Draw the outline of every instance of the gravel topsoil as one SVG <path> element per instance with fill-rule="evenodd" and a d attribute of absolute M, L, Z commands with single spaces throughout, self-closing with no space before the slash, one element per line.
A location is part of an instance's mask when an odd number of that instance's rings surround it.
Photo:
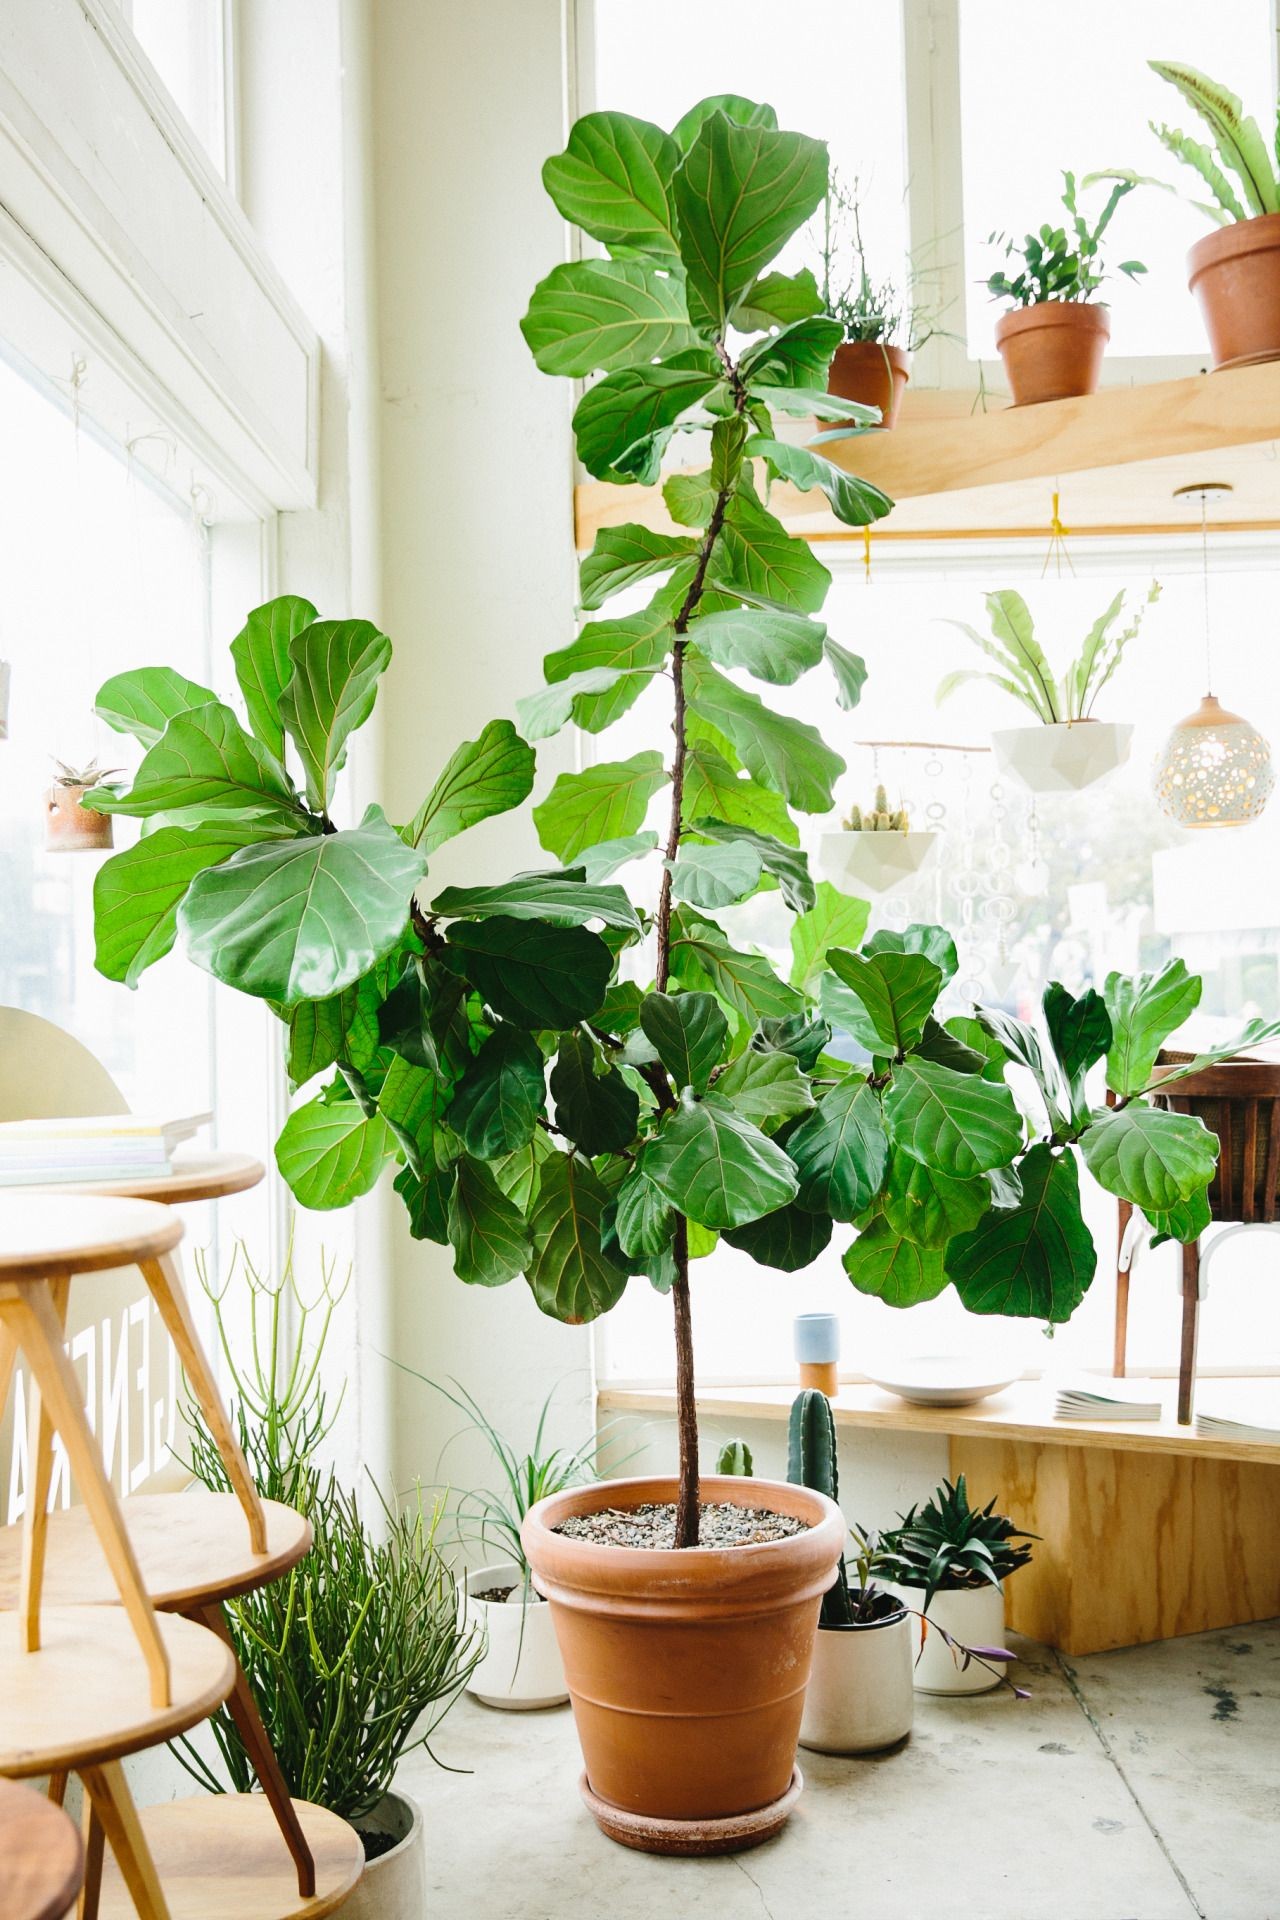
<path fill-rule="evenodd" d="M 647 1549 L 669 1549 L 675 1546 L 675 1503 L 648 1503 L 626 1509 L 607 1508 L 569 1518 L 554 1529 L 557 1534 L 595 1544 Z M 700 1505 L 699 1546 L 725 1548 L 782 1540 L 808 1530 L 808 1524 L 799 1518 L 765 1509 L 753 1509 L 729 1503 L 708 1503 Z"/>

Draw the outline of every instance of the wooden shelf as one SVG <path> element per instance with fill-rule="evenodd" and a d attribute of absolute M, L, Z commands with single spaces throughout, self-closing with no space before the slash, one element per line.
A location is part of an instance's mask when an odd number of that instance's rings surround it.
<path fill-rule="evenodd" d="M 1140 386 L 1106 388 L 1091 396 L 1018 409 L 988 399 L 986 412 L 967 394 L 907 391 L 899 424 L 892 432 L 830 443 L 820 450 L 834 462 L 880 486 L 896 503 L 892 514 L 871 531 L 873 542 L 918 538 L 1048 537 L 1053 491 L 1060 492 L 1060 518 L 1071 536 L 1192 533 L 1200 526 L 1197 503 L 1174 500 L 1175 489 L 1207 480 L 1227 482 L 1234 490 L 1214 512 L 1214 528 L 1257 532 L 1280 528 L 1280 362 Z M 634 520 L 664 531 L 678 531 L 665 510 L 660 490 L 589 482 L 576 488 L 577 540 L 587 550 L 600 527 Z M 823 496 L 778 484 L 771 504 L 792 532 L 814 541 L 863 537 L 835 520 Z M 816 424 L 799 429 L 806 440 L 819 429 Z"/>
<path fill-rule="evenodd" d="M 1280 1465 L 1280 1446 L 1199 1436 L 1193 1428 L 1178 1427 L 1172 1411 L 1177 1382 L 1167 1383 L 1165 1415 L 1158 1421 L 1064 1422 L 1053 1417 L 1054 1388 L 1048 1382 L 1020 1382 L 984 1401 L 965 1407 L 919 1407 L 873 1386 L 844 1383 L 832 1405 L 837 1428 L 927 1432 L 946 1437 L 965 1436 L 1055 1444 L 1067 1448 L 1102 1448 L 1114 1452 L 1173 1454 L 1202 1459 Z M 700 1413 L 718 1417 L 785 1421 L 798 1388 L 790 1384 L 700 1389 L 697 1399 Z M 675 1412 L 672 1390 L 605 1388 L 598 1391 L 599 1406 L 612 1412 Z M 1229 1390 L 1241 1382 L 1214 1379 L 1211 1388 Z M 1210 1382 L 1200 1381 L 1201 1394 L 1210 1389 Z"/>
<path fill-rule="evenodd" d="M 299 1896 L 292 1862 L 266 1801 L 257 1794 L 204 1795 L 141 1809 L 140 1821 L 171 1920 L 318 1920 L 339 1910 L 364 1871 L 363 1846 L 354 1828 L 335 1814 L 303 1800 L 293 1802 L 316 1864 L 316 1893 L 310 1897 Z M 104 1864 L 99 1920 L 136 1920 L 137 1909 L 122 1882 L 117 1863 L 108 1856 Z"/>

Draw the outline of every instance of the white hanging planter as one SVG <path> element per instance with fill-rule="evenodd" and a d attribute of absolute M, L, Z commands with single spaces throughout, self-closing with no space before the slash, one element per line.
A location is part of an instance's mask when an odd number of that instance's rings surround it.
<path fill-rule="evenodd" d="M 486 1651 L 467 1682 L 467 1691 L 487 1705 L 508 1710 L 526 1710 L 562 1705 L 569 1697 L 549 1606 L 529 1588 L 526 1601 L 520 1569 L 512 1561 L 481 1568 L 466 1576 L 468 1612 L 486 1628 Z M 489 1601 L 476 1597 L 488 1590 L 511 1588 L 510 1600 Z"/>
<path fill-rule="evenodd" d="M 939 1632 L 925 1632 L 918 1614 L 924 1610 L 924 1589 L 905 1587 L 893 1588 L 914 1612 L 910 1617 L 915 1690 L 932 1694 L 974 1694 L 990 1690 L 999 1684 L 1002 1669 L 973 1661 L 964 1669 L 961 1655 L 955 1654 Z M 1003 1589 L 984 1582 L 980 1587 L 939 1591 L 928 1606 L 930 1624 L 942 1627 L 960 1643 L 974 1647 L 1000 1647 L 1004 1645 L 1005 1613 Z"/>
<path fill-rule="evenodd" d="M 876 1752 L 897 1743 L 910 1732 L 913 1718 L 913 1686 L 912 1663 L 915 1647 L 912 1617 L 904 1611 L 884 1620 L 843 1627 L 819 1627 L 799 1737 L 801 1746 L 817 1751 L 837 1753 Z"/>
<path fill-rule="evenodd" d="M 389 1850 L 367 1861 L 360 1880 L 337 1910 L 344 1920 L 419 1920 L 426 1911 L 427 1896 L 424 1823 L 417 1803 L 404 1794 L 389 1792 L 359 1824 L 358 1830 L 392 1835 L 396 1843 Z"/>
<path fill-rule="evenodd" d="M 1129 759 L 1133 730 L 1132 724 L 1082 721 L 996 730 L 991 737 L 997 767 L 1036 793 L 1081 791 L 1101 782 Z"/>
<path fill-rule="evenodd" d="M 817 862 L 821 876 L 846 891 L 850 883 L 878 893 L 886 892 L 924 869 L 934 854 L 939 835 L 931 830 L 900 832 L 892 831 L 847 830 L 822 834 Z"/>

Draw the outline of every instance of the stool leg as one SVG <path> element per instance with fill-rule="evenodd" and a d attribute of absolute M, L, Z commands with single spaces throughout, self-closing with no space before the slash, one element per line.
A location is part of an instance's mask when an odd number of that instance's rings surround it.
<path fill-rule="evenodd" d="M 119 1761 L 79 1768 L 84 1786 L 135 1906 L 139 1920 L 170 1920 L 169 1911 L 142 1828 Z"/>
<path fill-rule="evenodd" d="M 87 1423 L 78 1378 L 62 1346 L 62 1331 L 45 1287 L 11 1284 L 0 1288 L 0 1300 L 10 1320 L 53 1421 L 65 1444 L 73 1473 L 142 1650 L 150 1676 L 151 1704 L 158 1709 L 171 1705 L 168 1654 L 98 1448 Z"/>
<path fill-rule="evenodd" d="M 85 1862 L 85 1876 L 76 1913 L 76 1920 L 98 1920 L 104 1851 L 104 1830 L 93 1800 L 86 1789 L 83 1797 L 82 1820 L 82 1834 Z"/>
<path fill-rule="evenodd" d="M 1133 1209 L 1131 1202 L 1120 1200 L 1118 1204 L 1118 1227 L 1113 1376 L 1117 1378 L 1125 1378 L 1127 1357 L 1127 1329 L 1130 1277 L 1129 1271 L 1120 1267 L 1120 1258 Z"/>
<path fill-rule="evenodd" d="M 177 1350 L 190 1384 L 248 1520 L 251 1550 L 259 1556 L 267 1552 L 266 1525 L 263 1508 L 192 1320 L 177 1265 L 170 1254 L 141 1263 L 141 1270 Z"/>
<path fill-rule="evenodd" d="M 1182 1319 L 1177 1420 L 1180 1425 L 1191 1425 L 1198 1337 L 1200 1251 L 1198 1240 L 1183 1245 L 1182 1253 Z"/>
<path fill-rule="evenodd" d="M 19 1603 L 20 1640 L 25 1651 L 36 1652 L 40 1647 L 40 1608 L 48 1529 L 48 1505 L 53 1463 L 53 1428 L 38 1383 L 32 1376 L 28 1417 L 28 1466 Z M 69 1285 L 66 1275 L 49 1281 L 48 1294 L 60 1329 L 64 1329 Z"/>
<path fill-rule="evenodd" d="M 17 1342 L 4 1320 L 0 1318 L 0 1414 L 7 1405 L 17 1358 Z"/>
<path fill-rule="evenodd" d="M 270 1740 L 242 1668 L 237 1657 L 235 1686 L 226 1703 L 247 1751 L 264 1794 L 271 1807 L 297 1870 L 299 1897 L 310 1898 L 315 1894 L 315 1863 Z M 213 1603 L 195 1609 L 187 1616 L 210 1629 L 235 1651 L 221 1604 Z"/>

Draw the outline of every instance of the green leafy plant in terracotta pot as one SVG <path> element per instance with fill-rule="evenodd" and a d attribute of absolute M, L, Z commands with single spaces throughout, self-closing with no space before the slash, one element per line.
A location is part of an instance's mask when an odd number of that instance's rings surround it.
<path fill-rule="evenodd" d="M 920 301 L 917 275 L 911 274 L 902 288 L 892 279 L 878 280 L 873 276 L 863 238 L 859 182 L 846 183 L 833 171 L 819 215 L 820 224 L 816 237 L 819 271 L 815 283 L 815 309 L 839 320 L 844 336 L 832 359 L 827 389 L 837 396 L 877 410 L 883 428 L 893 428 L 909 378 L 912 355 L 939 331 Z"/>
<path fill-rule="evenodd" d="M 1005 257 L 1022 263 L 1013 275 L 999 268 L 986 281 L 992 297 L 1010 303 L 997 325 L 996 339 L 1016 406 L 1093 393 L 1099 383 L 1103 355 L 1110 332 L 1108 308 L 1095 297 L 1106 276 L 1101 263 L 1101 243 L 1118 205 L 1136 183 L 1117 179 L 1096 221 L 1092 225 L 1078 207 L 1075 175 L 1065 171 L 1062 204 L 1068 216 L 1067 224 L 1046 223 L 1020 241 L 1000 233 L 990 234 L 988 243 L 1002 248 Z M 1128 259 L 1116 270 L 1131 279 L 1145 272 L 1143 263 Z"/>

